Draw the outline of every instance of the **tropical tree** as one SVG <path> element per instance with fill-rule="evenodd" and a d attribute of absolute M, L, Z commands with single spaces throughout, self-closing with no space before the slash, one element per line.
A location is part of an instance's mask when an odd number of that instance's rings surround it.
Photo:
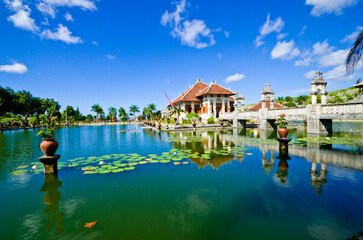
<path fill-rule="evenodd" d="M 179 123 L 179 120 L 181 113 L 185 112 L 184 109 L 183 109 L 180 107 L 173 107 L 175 108 L 171 110 L 171 114 L 173 114 L 177 116 L 177 120 Z"/>
<path fill-rule="evenodd" d="M 98 104 L 94 104 L 92 107 L 91 111 L 95 112 L 96 114 L 96 118 L 98 121 L 99 117 L 99 113 L 100 114 L 102 115 L 104 112 L 102 107 Z"/>
<path fill-rule="evenodd" d="M 347 56 L 345 63 L 346 69 L 346 73 L 349 74 L 353 72 L 357 66 L 361 58 L 363 51 L 363 28 L 360 33 L 359 33 Z"/>
<path fill-rule="evenodd" d="M 25 128 L 28 124 L 28 119 L 31 115 L 36 113 L 39 108 L 40 110 L 41 104 L 41 102 L 39 98 L 35 97 L 33 97 L 31 93 L 23 90 L 23 91 L 16 92 L 14 96 L 13 107 L 14 105 L 13 113 L 15 114 L 19 121 L 21 121 Z"/>
<path fill-rule="evenodd" d="M 63 112 L 63 118 L 67 118 L 66 120 L 71 123 L 75 120 L 75 111 L 73 107 L 71 106 L 67 106 L 65 110 Z"/>
<path fill-rule="evenodd" d="M 139 109 L 140 108 L 136 105 L 132 105 L 130 108 L 129 113 L 130 111 L 130 115 L 135 116 L 136 113 L 139 112 L 140 112 Z"/>
<path fill-rule="evenodd" d="M 125 121 L 128 117 L 128 115 L 125 109 L 121 107 L 118 109 L 118 113 L 120 120 L 124 120 Z"/>
<path fill-rule="evenodd" d="M 111 108 L 110 106 L 108 110 L 109 112 L 109 117 L 112 122 L 116 117 L 117 113 L 117 112 L 116 108 L 111 106 Z"/>

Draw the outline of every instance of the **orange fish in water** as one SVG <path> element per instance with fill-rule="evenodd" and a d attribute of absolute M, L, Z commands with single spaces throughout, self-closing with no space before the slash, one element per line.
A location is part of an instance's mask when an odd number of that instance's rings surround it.
<path fill-rule="evenodd" d="M 93 221 L 95 222 L 85 223 L 84 227 L 88 228 L 92 228 L 94 226 L 99 222 L 97 221 Z"/>

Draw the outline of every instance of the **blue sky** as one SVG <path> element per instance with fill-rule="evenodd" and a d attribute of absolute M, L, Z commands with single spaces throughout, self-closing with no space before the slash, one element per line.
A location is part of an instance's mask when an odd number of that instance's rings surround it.
<path fill-rule="evenodd" d="M 246 104 L 259 102 L 260 93 L 265 83 L 270 83 L 278 96 L 294 96 L 309 93 L 313 71 L 320 70 L 325 74 L 328 91 L 351 86 L 357 78 L 363 78 L 361 68 L 346 78 L 343 65 L 347 52 L 361 26 L 362 0 L 324 0 L 236 1 L 186 0 L 177 1 L 163 0 L 159 1 L 51 0 L 0 0 L 0 27 L 1 31 L 0 46 L 0 85 L 10 87 L 16 90 L 28 90 L 36 96 L 56 99 L 64 109 L 67 105 L 78 106 L 83 114 L 88 114 L 92 105 L 98 103 L 106 110 L 111 106 L 129 108 L 133 103 L 141 107 L 154 102 L 160 110 L 169 103 L 162 91 L 164 91 L 173 99 L 183 92 L 199 78 L 208 83 L 214 81 L 234 91 L 241 91 L 245 97 Z"/>

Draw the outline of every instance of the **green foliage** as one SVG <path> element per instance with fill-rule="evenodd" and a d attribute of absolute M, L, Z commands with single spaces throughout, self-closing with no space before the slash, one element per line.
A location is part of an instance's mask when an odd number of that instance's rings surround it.
<path fill-rule="evenodd" d="M 98 104 L 94 104 L 91 108 L 91 112 L 92 111 L 96 113 L 96 119 L 99 119 L 99 115 L 102 115 L 104 112 L 102 107 Z"/>
<path fill-rule="evenodd" d="M 191 120 L 189 119 L 182 119 L 182 124 L 191 124 Z"/>
<path fill-rule="evenodd" d="M 338 103 L 343 103 L 344 102 L 342 98 L 338 95 L 335 95 L 337 96 L 333 96 L 335 97 L 331 99 L 327 102 L 329 103 L 333 103 L 331 104 Z"/>
<path fill-rule="evenodd" d="M 309 99 L 311 99 L 311 96 L 307 95 L 301 95 L 297 97 L 296 97 L 294 101 L 296 104 L 301 105 L 307 105 Z"/>
<path fill-rule="evenodd" d="M 210 124 L 214 124 L 215 122 L 214 118 L 212 117 L 211 117 L 207 119 L 207 123 Z"/>
<path fill-rule="evenodd" d="M 347 99 L 348 101 L 353 99 L 355 98 L 351 95 L 347 93 L 345 96 L 346 97 L 346 101 Z"/>
<path fill-rule="evenodd" d="M 293 102 L 294 100 L 292 97 L 288 96 L 285 97 L 285 102 Z"/>
<path fill-rule="evenodd" d="M 282 114 L 276 119 L 275 124 L 277 124 L 280 128 L 285 127 L 287 127 L 288 123 L 285 117 L 287 116 L 284 114 Z"/>
<path fill-rule="evenodd" d="M 285 105 L 283 106 L 290 107 L 297 107 L 297 105 L 293 102 L 287 102 L 283 104 Z"/>
<path fill-rule="evenodd" d="M 37 135 L 40 136 L 44 138 L 54 138 L 55 136 L 55 129 L 59 127 L 59 124 L 57 116 L 55 116 L 55 115 L 57 111 L 57 107 L 55 103 L 54 105 L 49 108 L 45 113 L 44 115 L 40 115 L 39 117 L 42 125 L 42 129 L 38 131 Z"/>
<path fill-rule="evenodd" d="M 195 118 L 199 119 L 200 117 L 201 116 L 197 113 L 192 112 L 190 113 L 189 113 L 185 116 L 189 119 Z"/>

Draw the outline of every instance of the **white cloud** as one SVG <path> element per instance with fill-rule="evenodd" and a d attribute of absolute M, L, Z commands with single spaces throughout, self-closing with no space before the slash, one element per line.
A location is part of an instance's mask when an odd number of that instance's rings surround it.
<path fill-rule="evenodd" d="M 230 32 L 226 31 L 224 31 L 224 33 L 225 37 L 229 38 L 230 34 Z"/>
<path fill-rule="evenodd" d="M 39 28 L 36 24 L 34 19 L 30 17 L 31 9 L 27 6 L 29 5 L 23 5 L 23 2 L 20 0 L 6 0 L 4 1 L 8 9 L 15 13 L 14 14 L 8 17 L 7 20 L 13 23 L 15 27 L 25 30 L 33 32 L 35 32 L 39 30 Z"/>
<path fill-rule="evenodd" d="M 324 67 L 331 66 L 335 66 L 339 65 L 344 64 L 345 61 L 348 54 L 349 50 L 338 50 L 334 52 L 331 52 L 330 54 L 322 56 L 319 60 L 319 64 Z"/>
<path fill-rule="evenodd" d="M 306 0 L 305 4 L 308 5 L 312 5 L 313 7 L 311 11 L 311 15 L 316 16 L 320 16 L 327 13 L 328 14 L 334 13 L 337 15 L 343 14 L 342 13 L 343 8 L 346 8 L 355 4 L 356 4 L 357 0 Z"/>
<path fill-rule="evenodd" d="M 298 35 L 299 35 L 299 36 L 304 34 L 307 27 L 305 24 L 301 30 Z"/>
<path fill-rule="evenodd" d="M 255 42 L 254 42 L 256 47 L 258 47 L 265 43 L 261 40 L 263 40 L 265 36 L 273 32 L 280 33 L 282 30 L 284 26 L 285 22 L 279 17 L 274 20 L 270 20 L 270 14 L 268 14 L 266 20 L 266 22 L 259 28 L 260 35 L 256 37 Z"/>
<path fill-rule="evenodd" d="M 178 2 L 174 2 L 176 5 L 176 10 L 170 13 L 167 11 L 162 15 L 161 22 L 162 26 L 169 26 L 173 28 L 171 35 L 175 38 L 180 39 L 182 44 L 190 47 L 194 47 L 199 49 L 214 45 L 215 43 L 214 36 L 203 20 L 194 19 L 190 21 L 182 16 L 185 15 L 185 11 L 187 4 L 186 0 L 182 0 Z"/>
<path fill-rule="evenodd" d="M 225 79 L 225 82 L 229 83 L 239 81 L 247 77 L 242 73 L 236 73 L 236 74 L 229 76 Z"/>
<path fill-rule="evenodd" d="M 96 6 L 93 1 L 89 0 L 41 0 L 37 5 L 37 9 L 46 15 L 50 15 L 53 19 L 55 17 L 57 9 L 55 8 L 60 7 L 79 7 L 83 10 L 97 10 Z"/>
<path fill-rule="evenodd" d="M 292 40 L 288 42 L 284 41 L 278 41 L 271 53 L 271 55 L 272 59 L 276 59 L 280 58 L 284 60 L 288 60 L 298 56 L 300 53 L 299 49 L 296 47 L 295 46 L 295 42 Z"/>
<path fill-rule="evenodd" d="M 217 53 L 217 57 L 219 60 L 222 59 L 222 54 L 221 53 Z"/>
<path fill-rule="evenodd" d="M 305 77 L 309 79 L 311 79 L 315 76 L 315 72 L 316 74 L 317 70 L 312 70 L 310 71 L 305 73 Z"/>
<path fill-rule="evenodd" d="M 311 57 L 307 57 L 296 61 L 294 64 L 296 66 L 309 66 L 313 60 Z"/>
<path fill-rule="evenodd" d="M 66 21 L 70 21 L 73 22 L 74 20 L 71 14 L 67 12 L 64 16 L 66 20 Z"/>
<path fill-rule="evenodd" d="M 329 53 L 333 50 L 333 47 L 330 47 L 327 41 L 326 39 L 323 43 L 318 42 L 313 45 L 313 54 L 316 55 L 321 55 Z"/>
<path fill-rule="evenodd" d="M 108 60 L 113 60 L 117 57 L 115 55 L 111 55 L 107 54 L 106 57 Z"/>
<path fill-rule="evenodd" d="M 358 35 L 363 29 L 363 27 L 358 27 L 356 28 L 357 30 L 350 34 L 345 35 L 345 37 L 339 42 L 343 43 L 345 42 L 352 43 L 353 43 Z"/>
<path fill-rule="evenodd" d="M 68 44 L 78 44 L 84 42 L 79 38 L 81 37 L 76 37 L 72 36 L 72 32 L 69 31 L 67 27 L 62 25 L 63 24 L 59 24 L 58 26 L 59 27 L 54 30 L 57 30 L 53 32 L 48 29 L 43 31 L 40 35 L 42 38 L 54 40 L 59 40 L 64 42 Z"/>
<path fill-rule="evenodd" d="M 24 64 L 20 63 L 15 63 L 11 65 L 0 65 L 0 72 L 14 73 L 21 74 L 25 73 L 27 72 L 27 68 Z"/>
<path fill-rule="evenodd" d="M 92 41 L 91 43 L 97 46 L 99 46 L 99 43 L 95 41 Z"/>
<path fill-rule="evenodd" d="M 48 18 L 46 16 L 43 22 L 41 22 L 41 25 L 48 26 L 50 25 L 49 22 Z"/>
<path fill-rule="evenodd" d="M 344 65 L 340 65 L 336 67 L 329 71 L 324 74 L 325 76 L 325 80 L 342 81 L 347 81 L 352 79 L 353 77 L 353 75 L 347 76 L 346 73 L 346 69 Z"/>
<path fill-rule="evenodd" d="M 276 38 L 278 39 L 276 40 L 281 40 L 288 36 L 288 33 L 280 33 L 282 34 L 278 34 Z"/>

